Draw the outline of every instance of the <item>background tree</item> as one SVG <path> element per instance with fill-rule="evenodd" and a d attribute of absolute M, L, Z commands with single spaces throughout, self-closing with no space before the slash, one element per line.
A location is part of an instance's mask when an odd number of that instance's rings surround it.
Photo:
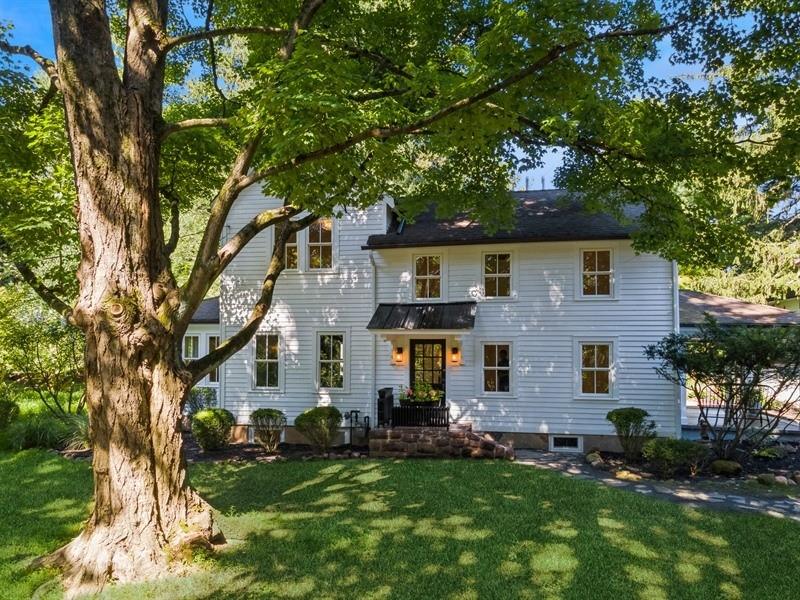
<path fill-rule="evenodd" d="M 737 124 L 744 114 L 762 115 L 761 105 L 794 85 L 784 77 L 798 68 L 773 48 L 769 27 L 792 21 L 779 2 L 762 9 L 754 31 L 740 25 L 750 3 L 665 2 L 659 12 L 649 1 L 504 2 L 421 0 L 399 3 L 228 0 L 184 5 L 176 0 L 133 0 L 108 6 L 99 0 L 51 0 L 56 61 L 1 37 L 0 51 L 36 62 L 45 76 L 39 86 L 6 57 L 2 66 L 5 80 L 25 82 L 11 97 L 24 127 L 40 133 L 39 112 L 63 117 L 76 199 L 74 229 L 80 251 L 76 300 L 69 303 L 37 256 L 53 256 L 20 232 L 17 221 L 4 212 L 2 250 L 14 269 L 50 306 L 86 334 L 85 376 L 94 448 L 95 503 L 83 532 L 46 562 L 63 567 L 70 593 L 93 589 L 111 579 L 124 582 L 165 573 L 171 547 L 207 542 L 212 536 L 211 508 L 187 485 L 179 426 L 181 409 L 191 385 L 249 342 L 269 309 L 289 235 L 321 217 L 372 204 L 382 193 L 396 197 L 408 217 L 434 199 L 440 213 L 466 212 L 491 230 L 510 224 L 509 180 L 518 167 L 537 163 L 552 145 L 569 148 L 569 161 L 560 181 L 586 193 L 588 205 L 619 212 L 633 202 L 643 210 L 635 247 L 683 260 L 716 262 L 750 234 L 751 219 L 737 219 L 718 193 L 735 182 L 745 187 L 786 177 L 786 160 L 761 171 L 751 166 L 750 146 L 738 143 Z M 178 345 L 196 308 L 243 246 L 268 227 L 275 227 L 275 243 L 259 296 L 241 330 L 209 355 L 183 364 Z M 698 91 L 683 84 L 644 77 L 643 66 L 670 37 L 676 61 L 692 62 L 711 75 L 726 61 L 737 71 L 744 95 L 715 81 Z M 179 282 L 173 263 L 186 191 L 207 197 L 192 268 Z M 255 186 L 286 200 L 281 208 L 264 211 L 222 243 L 225 219 L 241 193 Z M 22 159 L 5 150 L 2 202 L 12 203 L 22 177 L 39 177 L 45 184 L 56 170 L 33 149 L 16 172 L 9 169 Z M 44 196 L 41 211 L 54 207 L 61 198 Z M 69 186 L 52 186 L 70 200 Z M 755 75 L 763 89 L 745 86 Z"/>
<path fill-rule="evenodd" d="M 748 452 L 758 447 L 773 433 L 781 431 L 798 418 L 800 402 L 800 327 L 793 326 L 769 328 L 740 326 L 721 327 L 710 317 L 691 335 L 672 333 L 659 343 L 645 348 L 649 359 L 661 361 L 657 371 L 664 378 L 686 388 L 697 402 L 701 420 L 708 424 L 712 447 L 718 458 L 731 459 L 740 451 Z"/>

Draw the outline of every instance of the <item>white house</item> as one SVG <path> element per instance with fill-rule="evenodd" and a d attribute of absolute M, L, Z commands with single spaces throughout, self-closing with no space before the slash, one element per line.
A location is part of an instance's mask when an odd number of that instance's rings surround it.
<path fill-rule="evenodd" d="M 376 421 L 376 390 L 424 381 L 443 391 L 452 421 L 466 421 L 520 447 L 582 448 L 611 443 L 614 430 L 604 417 L 610 409 L 633 405 L 648 410 L 664 437 L 681 434 L 680 391 L 657 375 L 642 349 L 679 328 L 677 265 L 654 255 L 634 253 L 630 241 L 631 227 L 603 214 L 586 214 L 578 204 L 561 202 L 559 191 L 514 192 L 518 203 L 515 230 L 488 235 L 480 225 L 462 217 L 439 221 L 431 211 L 409 224 L 398 219 L 388 201 L 364 210 L 347 210 L 341 218 L 318 222 L 292 239 L 287 253 L 291 262 L 279 279 L 270 312 L 251 344 L 226 362 L 218 374 L 202 384 L 218 386 L 220 403 L 244 426 L 255 408 L 275 407 L 285 411 L 290 425 L 299 413 L 315 405 L 335 404 L 343 413 L 354 409 Z M 240 328 L 257 296 L 271 252 L 273 231 L 261 233 L 230 265 L 222 277 L 218 324 L 213 322 L 214 299 L 203 304 L 184 342 L 187 359 L 200 354 Z M 241 197 L 228 218 L 227 231 L 230 236 L 257 213 L 281 202 L 253 191 Z"/>

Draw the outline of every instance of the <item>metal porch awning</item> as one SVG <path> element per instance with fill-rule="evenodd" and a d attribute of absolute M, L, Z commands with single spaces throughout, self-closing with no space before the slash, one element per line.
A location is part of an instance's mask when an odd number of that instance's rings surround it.
<path fill-rule="evenodd" d="M 477 305 L 475 301 L 465 301 L 461 302 L 437 303 L 401 303 L 379 304 L 368 325 L 367 329 L 374 333 L 392 333 L 396 334 L 411 333 L 441 333 L 462 334 L 467 333 L 474 328 Z"/>

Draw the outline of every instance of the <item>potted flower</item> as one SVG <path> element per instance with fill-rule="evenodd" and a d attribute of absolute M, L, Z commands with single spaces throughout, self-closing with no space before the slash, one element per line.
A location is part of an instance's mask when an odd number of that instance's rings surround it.
<path fill-rule="evenodd" d="M 412 387 L 402 387 L 399 394 L 399 401 L 401 406 L 416 405 L 438 405 L 441 401 L 443 397 L 443 392 L 434 388 L 427 382 L 416 382 Z"/>

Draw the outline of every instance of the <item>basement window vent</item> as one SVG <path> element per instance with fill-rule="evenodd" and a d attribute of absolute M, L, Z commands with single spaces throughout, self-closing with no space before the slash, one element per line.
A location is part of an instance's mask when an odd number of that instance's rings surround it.
<path fill-rule="evenodd" d="M 555 452 L 574 452 L 578 453 L 583 452 L 583 438 L 578 436 L 551 435 L 549 438 L 550 451 Z"/>

